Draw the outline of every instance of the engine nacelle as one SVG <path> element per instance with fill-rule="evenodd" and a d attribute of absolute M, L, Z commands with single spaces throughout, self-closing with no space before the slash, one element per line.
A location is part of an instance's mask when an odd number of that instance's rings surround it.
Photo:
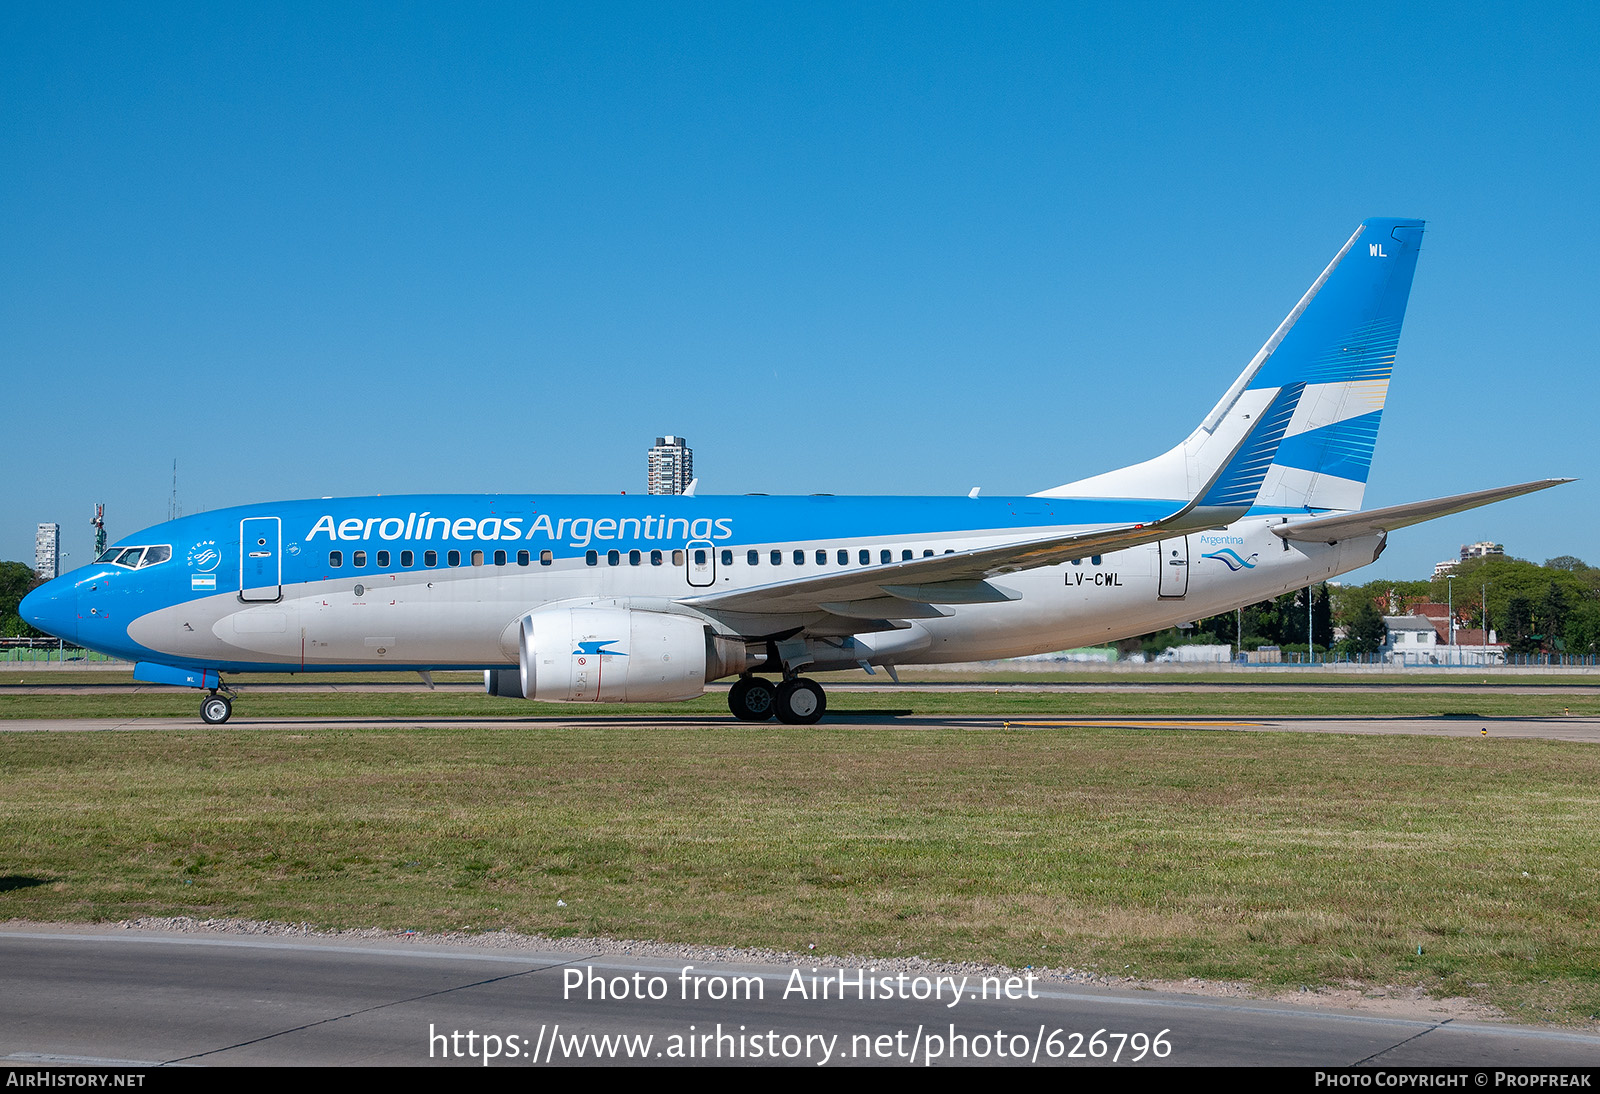
<path fill-rule="evenodd" d="M 713 655 L 708 666 L 708 647 L 716 650 L 704 621 L 688 616 L 619 607 L 572 607 L 537 610 L 522 618 L 519 625 L 520 689 L 523 697 L 545 701 L 590 702 L 658 702 L 691 699 L 702 694 L 708 668 L 720 668 Z"/>
<path fill-rule="evenodd" d="M 514 698 L 524 698 L 520 667 L 519 668 L 501 669 L 485 670 L 485 691 L 488 696 Z"/>

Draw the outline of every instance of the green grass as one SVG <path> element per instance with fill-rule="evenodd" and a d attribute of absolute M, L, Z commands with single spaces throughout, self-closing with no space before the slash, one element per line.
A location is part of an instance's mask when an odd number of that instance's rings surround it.
<path fill-rule="evenodd" d="M 1127 691 L 1042 692 L 1016 688 L 963 691 L 921 690 L 853 691 L 835 688 L 828 697 L 831 709 L 859 711 L 894 710 L 923 715 L 991 714 L 1016 717 L 1139 716 L 1250 717 L 1313 715 L 1324 716 L 1418 716 L 1465 714 L 1493 717 L 1600 715 L 1600 692 L 1569 694 L 1522 694 L 1491 688 L 1414 691 L 1274 689 L 1267 691 L 1165 687 Z M 446 718 L 525 719 L 533 717 L 578 718 L 624 714 L 728 716 L 725 696 L 720 690 L 688 703 L 645 705 L 601 705 L 537 703 L 499 698 L 467 690 L 435 691 L 398 689 L 301 692 L 252 687 L 244 680 L 234 708 L 236 721 L 264 718 Z M 20 695 L 17 687 L 0 687 L 0 718 L 196 718 L 201 692 L 187 689 L 130 686 L 113 692 L 68 690 Z"/>
<path fill-rule="evenodd" d="M 1242 979 L 1272 988 L 1360 981 L 1483 998 L 1527 1019 L 1584 1022 L 1600 1011 L 1600 749 L 1543 741 L 1079 729 L 979 732 L 886 726 L 846 729 L 665 723 L 648 729 L 597 722 L 574 728 L 529 722 L 475 729 L 237 730 L 0 735 L 0 917 L 99 921 L 146 915 L 237 916 L 335 926 L 496 929 L 871 954 L 1088 968 L 1158 978 Z"/>

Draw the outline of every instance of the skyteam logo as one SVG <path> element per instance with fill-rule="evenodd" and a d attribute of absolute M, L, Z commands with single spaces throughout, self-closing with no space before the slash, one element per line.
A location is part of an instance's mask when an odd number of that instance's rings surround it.
<path fill-rule="evenodd" d="M 189 553 L 187 561 L 190 567 L 202 573 L 214 572 L 220 564 L 223 556 L 216 546 L 214 540 L 207 540 L 196 544 Z"/>
<path fill-rule="evenodd" d="M 1256 564 L 1255 560 L 1259 557 L 1259 553 L 1252 553 L 1247 560 L 1230 548 L 1224 548 L 1216 552 L 1202 555 L 1204 559 L 1213 559 L 1223 562 L 1233 572 L 1238 572 L 1243 569 L 1254 569 Z"/>
<path fill-rule="evenodd" d="M 602 648 L 621 640 L 606 640 L 602 641 L 582 641 L 578 643 L 579 648 L 573 651 L 573 656 L 627 656 L 627 654 L 617 651 L 609 650 Z"/>

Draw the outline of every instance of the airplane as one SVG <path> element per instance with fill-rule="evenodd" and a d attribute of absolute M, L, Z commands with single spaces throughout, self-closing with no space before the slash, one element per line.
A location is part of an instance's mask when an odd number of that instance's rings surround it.
<path fill-rule="evenodd" d="M 713 681 L 732 676 L 728 705 L 738 719 L 812 725 L 826 712 L 825 689 L 803 672 L 916 665 L 1006 658 L 1117 640 L 1258 602 L 1375 562 L 1390 531 L 1572 480 L 1549 479 L 1362 512 L 1360 508 L 1425 223 L 1420 219 L 1366 219 L 1191 434 L 1168 452 L 1141 463 L 1019 497 L 698 496 L 694 484 L 684 496 L 436 495 L 306 500 L 232 508 L 179 518 L 118 541 L 92 563 L 46 583 L 23 599 L 20 614 L 39 630 L 134 663 L 136 680 L 200 688 L 205 723 L 227 722 L 235 694 L 221 675 L 245 672 L 389 671 L 483 670 L 489 695 L 545 701 L 654 703 L 694 699 Z"/>

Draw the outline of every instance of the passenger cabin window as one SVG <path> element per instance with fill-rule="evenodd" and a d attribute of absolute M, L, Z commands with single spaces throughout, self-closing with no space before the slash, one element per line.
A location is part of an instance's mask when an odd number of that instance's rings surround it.
<path fill-rule="evenodd" d="M 353 552 L 352 557 L 352 563 L 354 567 L 363 568 L 367 565 L 367 553 L 363 550 L 358 550 Z"/>
<path fill-rule="evenodd" d="M 413 551 L 409 550 L 403 550 L 400 555 L 401 565 L 404 568 L 409 568 L 413 566 L 415 562 L 415 556 Z"/>
<path fill-rule="evenodd" d="M 343 564 L 343 556 L 342 551 L 337 550 L 329 551 L 328 562 L 329 568 L 341 568 Z"/>
<path fill-rule="evenodd" d="M 683 549 L 676 549 L 672 551 L 671 561 L 673 566 L 676 567 L 684 565 L 685 557 Z"/>
<path fill-rule="evenodd" d="M 424 554 L 424 565 L 429 568 L 436 567 L 438 562 L 438 556 L 436 551 L 432 550 L 427 550 Z"/>
<path fill-rule="evenodd" d="M 650 553 L 650 564 L 653 566 L 659 566 L 663 564 L 663 553 L 659 550 L 652 550 Z"/>
<path fill-rule="evenodd" d="M 598 553 L 594 550 L 588 550 L 585 555 L 586 566 L 587 565 L 592 567 L 598 565 Z"/>
<path fill-rule="evenodd" d="M 816 565 L 826 565 L 828 556 L 826 549 L 818 549 L 816 552 Z"/>
<path fill-rule="evenodd" d="M 771 564 L 775 566 L 782 564 L 782 551 L 778 549 L 773 549 L 770 553 Z"/>
<path fill-rule="evenodd" d="M 801 549 L 796 549 L 793 553 L 793 560 L 795 565 L 803 565 L 805 562 L 805 552 Z"/>
<path fill-rule="evenodd" d="M 840 548 L 837 552 L 837 561 L 839 565 L 844 566 L 849 565 L 849 557 L 848 550 Z"/>
<path fill-rule="evenodd" d="M 540 551 L 540 564 L 543 566 L 548 566 L 553 564 L 553 553 L 550 549 L 545 549 Z"/>
<path fill-rule="evenodd" d="M 704 548 L 694 550 L 694 564 L 697 566 L 703 566 L 707 563 L 708 554 Z"/>
<path fill-rule="evenodd" d="M 477 567 L 483 566 L 485 562 L 485 553 L 480 549 L 471 551 L 470 556 L 472 566 Z"/>
<path fill-rule="evenodd" d="M 880 562 L 883 564 L 889 564 L 892 560 L 892 551 L 888 549 L 883 549 L 880 553 Z"/>
<path fill-rule="evenodd" d="M 721 551 L 721 561 L 724 566 L 732 565 L 733 561 L 733 552 L 727 548 Z"/>
<path fill-rule="evenodd" d="M 747 552 L 747 563 L 752 566 L 755 566 L 759 564 L 759 551 L 752 549 Z"/>
<path fill-rule="evenodd" d="M 452 550 L 447 553 L 446 559 L 449 567 L 459 567 L 461 564 L 461 555 L 459 550 Z"/>
<path fill-rule="evenodd" d="M 643 558 L 641 550 L 634 549 L 629 551 L 629 566 L 637 566 L 641 565 Z"/>
<path fill-rule="evenodd" d="M 376 565 L 380 568 L 388 568 L 390 563 L 390 552 L 386 550 L 381 550 L 376 553 Z"/>
<path fill-rule="evenodd" d="M 607 552 L 607 565 L 614 566 L 620 565 L 621 559 L 620 551 L 614 549 Z"/>
<path fill-rule="evenodd" d="M 931 549 L 925 549 L 923 552 L 923 557 L 933 557 L 935 552 Z"/>
<path fill-rule="evenodd" d="M 869 549 L 861 549 L 858 556 L 860 565 L 869 565 L 871 561 L 871 554 Z"/>

